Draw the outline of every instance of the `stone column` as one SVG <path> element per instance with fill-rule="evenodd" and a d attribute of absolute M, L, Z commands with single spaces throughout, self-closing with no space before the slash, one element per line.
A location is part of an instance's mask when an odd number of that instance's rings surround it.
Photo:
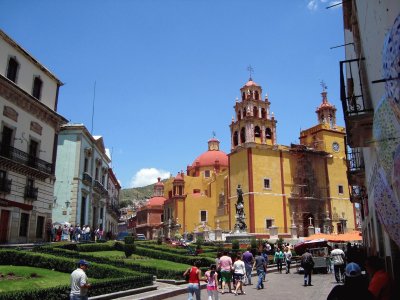
<path fill-rule="evenodd" d="M 221 241 L 222 239 L 222 230 L 219 226 L 220 221 L 218 219 L 217 222 L 217 226 L 215 230 L 214 229 L 215 235 L 215 240 L 217 241 Z"/>
<path fill-rule="evenodd" d="M 291 238 L 297 238 L 297 231 L 298 233 L 297 229 L 297 226 L 294 224 L 292 224 L 290 228 L 291 236 Z"/>
<path fill-rule="evenodd" d="M 278 235 L 278 227 L 276 226 L 271 226 L 270 228 L 269 226 L 270 237 L 277 237 Z"/>

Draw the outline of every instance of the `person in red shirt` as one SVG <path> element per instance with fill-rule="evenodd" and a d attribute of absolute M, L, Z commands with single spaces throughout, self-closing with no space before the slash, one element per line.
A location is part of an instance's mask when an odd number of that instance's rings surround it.
<path fill-rule="evenodd" d="M 196 296 L 196 300 L 200 300 L 200 281 L 202 277 L 201 272 L 200 268 L 199 270 L 200 265 L 200 261 L 195 261 L 194 266 L 189 267 L 184 273 L 183 275 L 184 277 L 188 277 L 188 284 L 189 282 L 188 289 L 188 300 L 192 300 L 193 298 L 193 294 L 197 295 Z"/>
<path fill-rule="evenodd" d="M 374 295 L 374 299 L 379 300 L 390 300 L 392 295 L 393 289 L 392 282 L 390 277 L 388 273 L 384 271 L 383 264 L 382 260 L 376 256 L 371 256 L 366 259 L 365 266 L 367 272 L 370 276 L 370 282 L 368 288 L 369 291 Z"/>

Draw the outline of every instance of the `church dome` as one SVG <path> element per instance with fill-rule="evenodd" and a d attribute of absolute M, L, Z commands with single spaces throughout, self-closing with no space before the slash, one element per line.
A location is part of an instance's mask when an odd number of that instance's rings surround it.
<path fill-rule="evenodd" d="M 167 200 L 163 197 L 152 197 L 148 202 L 146 206 L 148 207 L 155 206 L 159 206 L 163 205 L 165 200 Z"/>
<path fill-rule="evenodd" d="M 208 150 L 199 156 L 195 159 L 192 165 L 192 167 L 196 167 L 214 166 L 217 160 L 221 167 L 222 166 L 228 166 L 228 157 L 226 153 L 222 151 L 218 150 Z"/>
<path fill-rule="evenodd" d="M 253 86 L 259 87 L 259 85 L 251 79 L 244 85 L 244 87 L 248 87 Z"/>

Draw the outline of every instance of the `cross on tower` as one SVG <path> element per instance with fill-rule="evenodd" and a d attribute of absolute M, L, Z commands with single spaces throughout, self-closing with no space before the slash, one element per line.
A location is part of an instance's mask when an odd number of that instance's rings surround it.
<path fill-rule="evenodd" d="M 212 135 L 214 139 L 216 136 L 216 132 L 214 131 L 212 131 Z"/>
<path fill-rule="evenodd" d="M 249 80 L 252 80 L 252 74 L 254 74 L 254 70 L 250 64 L 247 68 L 247 69 L 249 72 Z"/>
<path fill-rule="evenodd" d="M 327 86 L 323 80 L 320 82 L 320 84 L 323 90 L 324 93 L 328 87 Z"/>
<path fill-rule="evenodd" d="M 310 226 L 312 226 L 312 219 L 314 218 L 310 217 L 308 218 L 310 222 Z"/>

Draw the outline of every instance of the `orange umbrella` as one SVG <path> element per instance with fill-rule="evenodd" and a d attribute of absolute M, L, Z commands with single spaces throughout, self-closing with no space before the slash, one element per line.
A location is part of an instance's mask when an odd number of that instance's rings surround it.
<path fill-rule="evenodd" d="M 309 241 L 307 240 L 321 239 L 325 239 L 330 242 L 345 242 L 358 241 L 362 241 L 362 239 L 361 232 L 357 231 L 353 231 L 348 233 L 340 234 L 326 234 L 322 233 L 314 234 L 310 236 L 305 238 L 304 240 Z"/>

